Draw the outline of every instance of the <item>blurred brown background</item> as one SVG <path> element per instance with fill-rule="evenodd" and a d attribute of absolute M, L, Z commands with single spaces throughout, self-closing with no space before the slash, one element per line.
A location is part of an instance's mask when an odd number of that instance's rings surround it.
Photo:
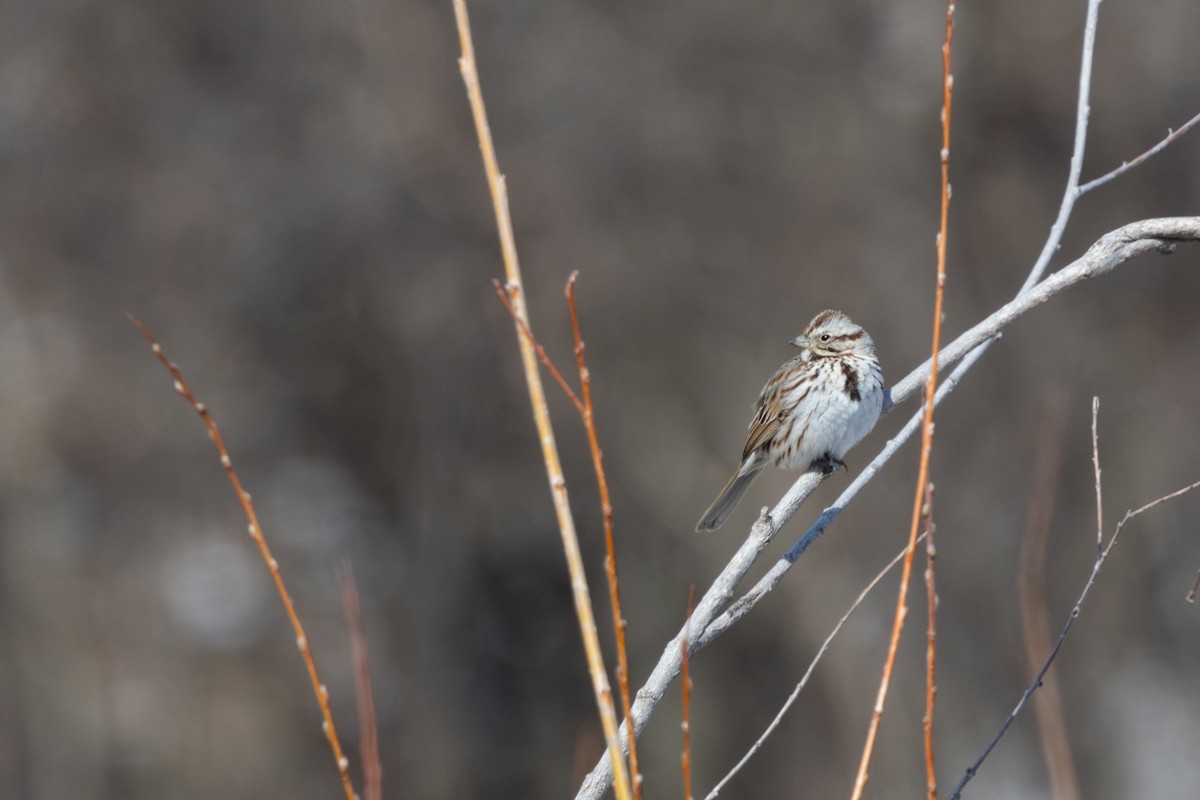
<path fill-rule="evenodd" d="M 495 230 L 462 85 L 451 3 L 12 0 L 0 6 L 0 786 L 18 798 L 334 798 L 340 791 L 292 635 L 205 433 L 122 313 L 137 313 L 156 333 L 220 423 L 307 625 L 357 772 L 356 721 L 336 567 L 349 558 L 364 593 L 388 797 L 569 798 L 600 752 L 599 733 L 511 325 L 489 282 L 501 272 Z M 561 286 L 575 268 L 614 503 L 634 674 L 639 685 L 682 620 L 689 584 L 704 588 L 790 475 L 766 476 L 720 534 L 700 537 L 691 528 L 733 467 L 758 387 L 790 350 L 784 343 L 823 307 L 841 307 L 873 332 L 890 381 L 925 357 L 932 300 L 943 3 L 909 1 L 692 3 L 473 3 L 477 50 L 538 332 L 565 367 L 571 350 Z M 1095 522 L 1088 433 L 1090 397 L 1099 394 L 1107 518 L 1200 477 L 1200 247 L 1144 259 L 1063 296 L 1014 325 L 940 412 L 935 464 L 941 583 L 939 770 L 948 786 L 983 746 L 1032 675 L 1022 652 L 1017 571 L 1040 439 L 1064 448 L 1047 563 L 1050 624 L 1059 627 L 1091 566 Z M 953 336 L 1012 296 L 1053 222 L 1069 160 L 1084 2 L 1012 1 L 959 7 L 947 331 Z M 1200 796 L 1200 609 L 1183 601 L 1200 561 L 1197 496 L 1157 510 L 1129 528 L 1055 668 L 1085 798 Z M 906 536 L 917 452 L 910 444 L 750 618 L 694 661 L 695 784 L 706 792 L 765 726 L 845 606 Z M 1085 179 L 1136 155 L 1200 109 L 1200 6 L 1192 0 L 1103 4 Z M 788 719 L 726 797 L 846 797 L 858 758 L 894 603 L 894 578 L 847 629 Z M 1200 212 L 1200 134 L 1192 134 L 1142 168 L 1080 202 L 1058 265 L 1113 227 L 1139 218 Z M 923 592 L 917 593 L 868 796 L 915 797 L 924 787 L 920 752 Z M 1049 798 L 1036 725 L 1024 716 L 985 765 L 968 797 Z M 595 596 L 601 601 L 599 518 L 583 434 L 557 394 L 553 406 Z M 642 747 L 649 798 L 679 796 L 676 691 L 655 716 Z M 848 482 L 841 474 L 820 490 L 769 554 L 775 558 Z M 859 470 L 903 421 L 894 414 L 850 456 Z"/>

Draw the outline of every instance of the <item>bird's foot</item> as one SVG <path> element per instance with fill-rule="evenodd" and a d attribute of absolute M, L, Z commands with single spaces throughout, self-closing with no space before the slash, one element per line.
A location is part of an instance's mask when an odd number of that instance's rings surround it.
<path fill-rule="evenodd" d="M 848 469 L 844 461 L 833 456 L 828 452 L 812 462 L 812 466 L 818 469 L 825 475 L 829 475 L 835 472 L 839 469 Z"/>

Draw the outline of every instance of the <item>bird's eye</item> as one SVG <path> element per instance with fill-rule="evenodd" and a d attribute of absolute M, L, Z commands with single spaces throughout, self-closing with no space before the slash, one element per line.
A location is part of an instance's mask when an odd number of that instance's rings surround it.
<path fill-rule="evenodd" d="M 829 334 L 827 333 L 820 336 L 820 341 L 824 343 L 825 343 L 829 342 L 831 338 Z"/>

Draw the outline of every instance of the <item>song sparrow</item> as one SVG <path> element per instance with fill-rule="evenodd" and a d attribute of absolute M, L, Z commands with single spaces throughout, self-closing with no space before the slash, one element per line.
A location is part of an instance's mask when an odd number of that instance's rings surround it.
<path fill-rule="evenodd" d="M 842 457 L 872 429 L 881 414 L 883 396 L 883 377 L 871 336 L 840 311 L 826 310 L 816 316 L 801 335 L 790 341 L 801 353 L 783 364 L 767 382 L 756 403 L 756 412 L 748 430 L 740 466 L 696 526 L 698 531 L 715 530 L 723 524 L 759 472 L 769 463 L 787 469 L 818 467 L 828 474 L 844 466 Z"/>

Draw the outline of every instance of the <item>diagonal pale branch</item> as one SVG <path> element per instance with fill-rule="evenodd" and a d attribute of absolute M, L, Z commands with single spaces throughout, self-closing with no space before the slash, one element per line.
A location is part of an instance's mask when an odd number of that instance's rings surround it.
<path fill-rule="evenodd" d="M 734 589 L 760 554 L 823 478 L 818 471 L 804 472 L 769 513 L 764 512 L 751 528 L 750 535 L 703 595 L 693 615 L 693 629 L 702 631 L 689 647 L 691 653 L 704 647 L 752 609 L 782 578 L 808 546 L 826 530 L 849 501 L 873 478 L 915 431 L 921 418 L 917 415 L 906 425 L 779 562 L 742 598 L 722 612 L 734 596 Z M 961 360 L 982 344 L 999 337 L 1011 322 L 1063 291 L 1086 280 L 1105 275 L 1136 256 L 1151 252 L 1170 253 L 1178 243 L 1200 241 L 1200 217 L 1175 217 L 1135 221 L 1103 236 L 1081 257 L 1006 304 L 943 348 L 938 358 L 943 367 Z M 632 705 L 637 732 L 641 732 L 670 683 L 679 675 L 679 633 L 665 645 L 661 657 Z M 891 407 L 908 400 L 922 387 L 930 365 L 921 365 L 889 390 Z M 606 758 L 584 779 L 576 799 L 599 798 L 612 780 Z M 958 383 L 965 371 L 959 368 L 939 388 L 935 402 L 940 402 Z M 622 741 L 628 733 L 623 726 Z"/>
<path fill-rule="evenodd" d="M 766 740 L 777 729 L 783 718 L 808 683 L 817 666 L 831 647 L 832 643 L 849 619 L 854 614 L 877 585 L 900 563 L 910 549 L 906 546 L 867 584 L 834 627 L 814 656 L 805 672 L 772 721 L 743 757 L 708 794 L 705 800 L 715 800 L 726 785 L 749 761 L 762 747 Z M 922 533 L 920 540 L 924 539 L 926 534 Z"/>
<path fill-rule="evenodd" d="M 935 405 L 951 392 L 1015 318 L 1077 282 L 1109 272 L 1135 256 L 1150 251 L 1170 252 L 1176 242 L 1200 240 L 1200 217 L 1155 219 L 1132 223 L 1101 238 L 1079 260 L 1038 284 L 1058 250 L 1076 200 L 1098 182 L 1079 189 L 1090 108 L 1090 89 L 1099 0 L 1089 0 L 1082 48 L 1074 143 L 1067 183 L 1059 212 L 1041 253 L 1013 301 L 956 339 L 937 356 L 943 367 L 962 360 L 936 392 Z M 701 649 L 749 611 L 778 583 L 808 546 L 824 532 L 842 510 L 915 432 L 922 417 L 919 411 L 797 542 L 748 593 L 717 617 L 717 613 L 733 598 L 735 588 L 770 541 L 822 479 L 818 473 L 802 473 L 768 517 L 765 511 L 751 530 L 750 535 L 703 596 L 694 623 L 703 631 L 689 650 Z M 636 723 L 635 734 L 641 732 L 669 684 L 678 674 L 679 633 L 666 646 L 633 707 Z M 885 414 L 921 389 L 931 365 L 926 361 L 897 384 L 885 395 Z M 603 758 L 583 782 L 576 799 L 599 798 L 613 778 Z M 1170 134 L 1146 159 L 1179 137 Z M 620 731 L 624 742 L 628 734 L 627 727 Z"/>
<path fill-rule="evenodd" d="M 1117 178 L 1152 157 L 1188 132 L 1191 128 L 1200 123 L 1200 112 L 1176 129 L 1168 131 L 1168 135 L 1149 149 L 1107 173 L 1078 187 L 1079 196 L 1085 194 Z"/>
<path fill-rule="evenodd" d="M 1068 288 L 1085 280 L 1105 275 L 1135 256 L 1151 252 L 1172 253 L 1176 244 L 1200 240 L 1200 217 L 1173 217 L 1144 220 L 1128 224 L 1101 237 L 1082 257 L 1009 302 L 957 338 L 938 355 L 943 366 L 956 362 L 977 346 L 997 336 L 1013 320 Z M 909 400 L 923 385 L 929 365 L 927 361 L 889 389 L 889 408 Z"/>
<path fill-rule="evenodd" d="M 681 646 L 684 638 L 688 636 L 688 651 L 692 654 L 701 646 L 695 636 L 689 637 L 687 632 L 703 630 L 733 595 L 733 589 L 780 529 L 774 518 L 785 512 L 788 517 L 823 479 L 821 471 L 810 471 L 805 473 L 793 488 L 777 506 L 773 517 L 764 509 L 752 527 L 750 535 L 696 605 L 689 623 L 665 647 L 658 663 L 643 688 L 638 691 L 631 712 L 637 734 L 643 730 L 652 712 L 681 668 Z M 585 779 L 576 798 L 598 798 L 603 795 L 612 779 L 607 758 L 605 758 Z M 621 732 L 623 744 L 628 734 L 628 719 Z"/>
<path fill-rule="evenodd" d="M 593 687 L 610 758 L 610 767 L 616 774 L 616 790 L 619 800 L 626 800 L 632 796 L 624 757 L 617 739 L 618 726 L 610 687 L 605 669 L 573 517 L 534 348 L 522 332 L 529 329 L 529 319 L 515 244 L 505 180 L 499 169 L 479 82 L 469 20 L 465 0 L 453 0 L 462 54 L 458 61 L 471 108 L 498 227 L 509 295 L 517 317 L 517 338 L 538 433 L 571 581 L 573 597 Z"/>
<path fill-rule="evenodd" d="M 938 359 L 948 364 L 970 352 L 979 345 L 998 338 L 1005 327 L 1024 314 L 1068 288 L 1088 279 L 1106 274 L 1135 256 L 1149 252 L 1171 253 L 1176 243 L 1200 241 L 1200 217 L 1181 217 L 1147 220 L 1129 224 L 1102 237 L 1079 259 L 1046 279 L 1036 287 L 1018 297 L 963 334 L 943 350 Z M 768 592 L 778 583 L 799 557 L 828 527 L 846 506 L 918 428 L 921 416 L 917 413 L 823 514 L 780 561 L 776 563 L 750 591 L 705 629 L 699 643 L 701 648 L 747 613 Z M 890 390 L 898 403 L 906 399 L 920 386 L 919 368 Z M 967 364 L 965 361 L 939 388 L 934 404 L 940 403 L 957 385 Z M 812 491 L 803 475 L 784 498 L 797 494 L 797 488 Z"/>

